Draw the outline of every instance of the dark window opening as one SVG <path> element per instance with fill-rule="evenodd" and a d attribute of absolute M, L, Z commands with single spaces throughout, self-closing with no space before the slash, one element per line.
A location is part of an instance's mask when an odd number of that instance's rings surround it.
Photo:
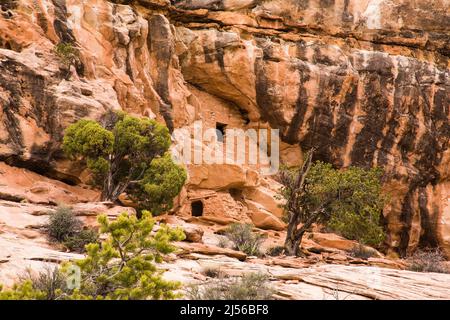
<path fill-rule="evenodd" d="M 201 201 L 195 201 L 191 203 L 191 208 L 192 216 L 194 216 L 198 217 L 203 215 L 203 202 Z"/>
<path fill-rule="evenodd" d="M 230 188 L 232 189 L 229 189 L 229 192 L 232 197 L 235 201 L 240 201 L 244 200 L 243 194 L 241 189 L 234 188 Z"/>
<path fill-rule="evenodd" d="M 227 125 L 222 123 L 217 122 L 216 125 L 217 137 L 219 142 L 223 142 L 224 140 Z"/>

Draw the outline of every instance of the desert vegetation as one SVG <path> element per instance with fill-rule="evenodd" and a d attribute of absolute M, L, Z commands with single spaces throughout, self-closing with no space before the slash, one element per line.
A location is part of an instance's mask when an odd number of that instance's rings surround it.
<path fill-rule="evenodd" d="M 446 260 L 443 254 L 439 249 L 434 249 L 428 248 L 426 249 L 418 250 L 407 259 L 408 265 L 408 269 L 412 271 L 419 272 L 449 273 L 450 271 L 446 265 L 444 264 Z"/>
<path fill-rule="evenodd" d="M 350 256 L 351 256 L 355 258 L 359 258 L 365 260 L 366 260 L 376 255 L 374 250 L 361 244 L 358 244 L 354 246 L 350 252 Z"/>
<path fill-rule="evenodd" d="M 115 221 L 111 221 L 104 215 L 99 216 L 100 233 L 104 235 L 105 240 L 100 243 L 91 243 L 86 246 L 86 258 L 65 263 L 60 267 L 52 270 L 48 269 L 36 275 L 30 274 L 14 285 L 12 289 L 0 291 L 0 299 L 52 300 L 131 299 L 172 299 L 178 295 L 174 292 L 182 286 L 176 282 L 164 280 L 161 271 L 154 265 L 163 261 L 163 256 L 176 250 L 172 242 L 184 239 L 184 235 L 181 229 L 172 229 L 164 225 L 155 230 L 155 222 L 149 212 L 144 212 L 141 219 L 123 212 Z"/>
<path fill-rule="evenodd" d="M 384 232 L 380 222 L 385 199 L 381 191 L 381 171 L 375 168 L 369 170 L 353 167 L 342 170 L 336 170 L 331 165 L 319 161 L 314 163 L 312 159 L 314 150 L 310 150 L 301 168 L 285 169 L 279 174 L 279 178 L 283 185 L 281 195 L 286 199 L 285 210 L 286 220 L 288 224 L 287 237 L 284 245 L 286 255 L 299 255 L 302 238 L 305 233 L 315 223 L 320 223 L 350 239 L 357 240 L 364 244 L 379 245 L 384 239 Z"/>
<path fill-rule="evenodd" d="M 242 224 L 236 223 L 231 225 L 226 229 L 225 235 L 232 243 L 235 250 L 238 250 L 243 252 L 250 256 L 262 256 L 261 245 L 264 239 L 261 235 L 253 231 L 253 224 Z"/>
<path fill-rule="evenodd" d="M 230 278 L 222 277 L 216 278 L 206 282 L 208 283 L 192 285 L 187 288 L 187 298 L 194 300 L 268 300 L 273 299 L 274 292 L 269 283 L 269 278 L 267 275 L 260 273 L 250 273 L 239 277 Z"/>
<path fill-rule="evenodd" d="M 72 44 L 68 42 L 61 42 L 54 46 L 54 51 L 60 60 L 62 64 L 65 68 L 70 68 L 70 66 L 76 63 L 76 62 L 79 58 L 79 53 L 76 47 Z"/>
<path fill-rule="evenodd" d="M 63 143 L 63 151 L 74 160 L 83 160 L 91 171 L 93 175 L 93 183 L 102 188 L 102 200 L 116 201 L 122 193 L 126 193 L 133 202 L 142 210 L 150 210 L 154 216 L 171 209 L 173 205 L 173 198 L 178 195 L 187 178 L 186 171 L 181 167 L 174 163 L 168 151 L 171 143 L 169 131 L 166 127 L 153 120 L 133 117 L 121 112 L 111 112 L 105 115 L 101 123 L 91 120 L 80 120 L 67 128 Z"/>
<path fill-rule="evenodd" d="M 48 222 L 44 228 L 48 235 L 50 241 L 53 241 L 61 243 L 70 250 L 73 251 L 83 252 L 86 244 L 98 242 L 98 235 L 96 230 L 84 226 L 81 220 L 77 218 L 69 207 L 63 206 L 59 206 L 55 211 L 50 213 Z"/>

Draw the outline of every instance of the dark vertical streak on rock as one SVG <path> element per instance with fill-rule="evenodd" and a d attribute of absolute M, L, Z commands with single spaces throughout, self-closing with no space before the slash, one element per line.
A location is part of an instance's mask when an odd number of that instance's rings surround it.
<path fill-rule="evenodd" d="M 365 100 L 361 102 L 362 109 L 365 113 L 365 117 L 360 120 L 363 126 L 355 141 L 351 155 L 352 164 L 363 167 L 369 167 L 373 166 L 374 154 L 378 149 L 377 144 L 383 137 L 382 131 L 386 124 L 388 111 L 390 106 L 387 97 L 388 87 L 393 84 L 392 62 L 380 56 L 374 55 L 367 63 L 367 68 L 360 71 L 362 80 L 364 85 Z"/>
<path fill-rule="evenodd" d="M 268 121 L 272 128 L 280 128 L 287 127 L 288 123 L 284 120 L 284 116 L 276 101 L 277 96 L 277 92 L 273 85 L 270 81 L 270 77 L 267 73 L 267 68 L 270 63 L 279 63 L 272 60 L 271 44 L 266 43 L 264 39 L 256 39 L 259 47 L 263 50 L 263 56 L 255 59 L 255 64 L 254 68 L 255 72 L 255 80 L 256 102 L 263 121 Z M 281 131 L 282 139 L 284 136 L 283 130 Z"/>
<path fill-rule="evenodd" d="M 205 46 L 203 49 L 204 54 L 205 58 L 205 62 L 208 63 L 214 63 L 215 60 L 214 57 L 215 52 L 209 48 Z"/>
<path fill-rule="evenodd" d="M 305 87 L 305 83 L 310 79 L 310 71 L 308 66 L 303 63 L 299 63 L 297 68 L 299 75 L 300 81 L 298 95 L 295 107 L 295 113 L 288 130 L 284 138 L 287 143 L 294 144 L 297 142 L 298 138 L 297 136 L 300 129 L 303 125 L 304 119 L 308 106 L 308 98 L 307 91 Z"/>
<path fill-rule="evenodd" d="M 314 108 L 312 116 L 308 119 L 308 133 L 301 139 L 301 144 L 304 149 L 309 149 L 315 146 L 316 150 L 314 156 L 315 159 L 327 162 L 334 162 L 331 155 L 331 151 L 332 131 L 334 126 L 333 122 L 332 109 L 330 98 L 327 94 L 323 93 L 317 95 L 314 104 Z M 319 84 L 318 83 L 319 88 L 329 88 L 331 92 L 335 88 L 335 93 L 340 81 L 335 78 L 329 78 L 323 75 L 320 75 Z"/>
<path fill-rule="evenodd" d="M 407 255 L 407 251 L 410 239 L 410 232 L 412 223 L 413 213 L 412 203 L 413 199 L 412 199 L 414 191 L 414 187 L 410 187 L 402 202 L 402 207 L 401 211 L 400 220 L 403 224 L 400 234 L 400 242 L 398 248 L 398 252 L 401 257 L 405 257 Z"/>
<path fill-rule="evenodd" d="M 52 0 L 52 2 L 55 7 L 55 16 L 54 25 L 55 31 L 62 42 L 71 43 L 75 43 L 76 40 L 71 29 L 67 25 L 67 9 L 65 0 Z"/>
<path fill-rule="evenodd" d="M 425 247 L 438 247 L 438 240 L 436 234 L 437 220 L 439 215 L 435 206 L 432 214 L 428 209 L 428 201 L 426 191 L 427 186 L 436 186 L 441 179 L 438 167 L 442 160 L 443 153 L 448 148 L 450 137 L 449 122 L 448 99 L 440 86 L 444 81 L 436 81 L 434 75 L 431 79 L 423 63 L 415 63 L 411 82 L 407 88 L 409 92 L 402 93 L 417 99 L 411 100 L 407 111 L 409 118 L 408 127 L 400 141 L 399 146 L 404 163 L 411 162 L 408 153 L 414 153 L 417 160 L 412 163 L 417 172 L 410 179 L 410 193 L 417 192 L 418 196 L 418 207 L 421 219 L 421 233 L 418 246 Z M 399 250 L 402 255 L 406 254 L 411 226 L 411 216 L 406 209 L 402 214 L 400 221 L 404 224 L 402 232 L 402 242 Z M 422 112 L 427 129 L 417 142 L 418 120 L 414 116 Z M 407 209 L 409 199 L 405 198 L 402 206 Z M 433 97 L 432 86 L 437 86 Z M 405 80 L 408 74 L 404 74 Z"/>
<path fill-rule="evenodd" d="M 76 44 L 76 39 L 74 35 L 72 30 L 68 27 L 67 22 L 67 9 L 65 0 L 51 0 L 55 7 L 55 18 L 53 24 L 55 31 L 61 42 L 68 43 L 74 45 Z M 75 64 L 75 68 L 79 76 L 83 76 L 84 74 L 85 68 L 82 62 L 78 58 Z"/>
<path fill-rule="evenodd" d="M 215 50 L 214 48 L 215 56 L 215 57 L 223 73 L 226 74 L 224 58 L 224 47 L 220 40 L 216 40 L 216 41 L 214 44 Z"/>
<path fill-rule="evenodd" d="M 171 61 L 174 52 L 174 48 L 170 42 L 171 34 L 169 23 L 165 17 L 161 15 L 153 15 L 148 21 L 149 25 L 148 42 L 150 52 L 155 55 L 158 62 L 158 76 L 156 80 L 156 91 L 164 103 L 160 107 L 160 111 L 171 133 L 174 129 L 174 125 L 172 115 L 172 107 L 170 99 L 169 86 L 169 73 Z"/>
<path fill-rule="evenodd" d="M 348 9 L 349 5 L 349 0 L 344 0 L 344 6 L 342 16 L 342 21 L 345 23 L 352 23 L 353 21 L 353 16 L 349 11 Z"/>
<path fill-rule="evenodd" d="M 357 82 L 355 85 L 350 87 L 345 96 L 343 103 L 339 107 L 338 113 L 338 117 L 335 128 L 335 132 L 332 141 L 332 145 L 338 147 L 343 147 L 347 145 L 348 141 L 350 126 L 353 120 L 353 116 L 357 101 L 357 95 L 358 87 Z"/>
<path fill-rule="evenodd" d="M 399 119 L 401 115 L 404 111 L 403 101 L 402 101 L 404 94 L 402 86 L 405 79 L 404 69 L 400 67 L 394 80 L 393 95 L 393 104 L 391 113 L 389 118 L 386 124 L 388 129 L 386 133 L 382 138 L 381 147 L 378 156 L 377 163 L 379 167 L 385 166 L 388 162 L 388 154 L 391 153 L 393 147 L 394 147 L 396 138 L 397 132 L 396 132 L 399 127 Z"/>
<path fill-rule="evenodd" d="M 126 63 L 126 74 L 130 77 L 131 81 L 135 82 L 134 81 L 133 69 L 131 65 L 129 53 L 127 51 Z M 131 51 L 131 48 L 130 49 Z"/>
<path fill-rule="evenodd" d="M 423 188 L 419 188 L 419 195 L 418 199 L 419 209 L 421 220 L 421 225 L 422 233 L 419 240 L 419 245 L 424 248 L 433 248 L 438 247 L 438 240 L 436 235 L 437 233 L 436 231 L 437 215 L 430 213 L 427 207 L 428 201 L 427 196 L 426 189 L 422 187 Z"/>
<path fill-rule="evenodd" d="M 54 152 L 62 137 L 62 129 L 58 120 L 58 111 L 53 96 L 46 91 L 46 87 L 49 85 L 41 75 L 23 65 L 12 60 L 5 60 L 1 62 L 0 85 L 5 91 L 9 92 L 9 99 L 1 102 L 4 115 L 3 122 L 8 133 L 9 138 L 14 146 L 15 156 L 21 156 L 23 153 L 24 142 L 19 120 L 18 118 L 22 104 L 21 97 L 28 97 L 32 107 L 32 112 L 20 116 L 33 118 L 44 131 L 52 137 L 52 143 L 30 150 L 31 155 L 30 158 L 38 162 L 49 162 Z"/>

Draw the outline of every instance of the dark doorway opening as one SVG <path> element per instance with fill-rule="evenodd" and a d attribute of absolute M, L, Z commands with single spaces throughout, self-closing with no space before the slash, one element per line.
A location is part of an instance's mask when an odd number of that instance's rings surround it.
<path fill-rule="evenodd" d="M 217 137 L 219 142 L 223 142 L 224 140 L 227 125 L 222 123 L 217 122 L 216 125 Z"/>
<path fill-rule="evenodd" d="M 198 217 L 203 215 L 203 202 L 201 201 L 193 201 L 191 204 L 191 208 L 192 216 L 194 216 Z"/>

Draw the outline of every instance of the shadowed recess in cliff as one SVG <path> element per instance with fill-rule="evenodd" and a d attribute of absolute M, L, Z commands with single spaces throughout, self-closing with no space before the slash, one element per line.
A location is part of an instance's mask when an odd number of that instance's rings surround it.
<path fill-rule="evenodd" d="M 13 10 L 17 8 L 18 4 L 18 0 L 2 0 L 2 2 L 0 4 L 0 8 L 1 10 L 6 12 L 8 10 Z"/>

